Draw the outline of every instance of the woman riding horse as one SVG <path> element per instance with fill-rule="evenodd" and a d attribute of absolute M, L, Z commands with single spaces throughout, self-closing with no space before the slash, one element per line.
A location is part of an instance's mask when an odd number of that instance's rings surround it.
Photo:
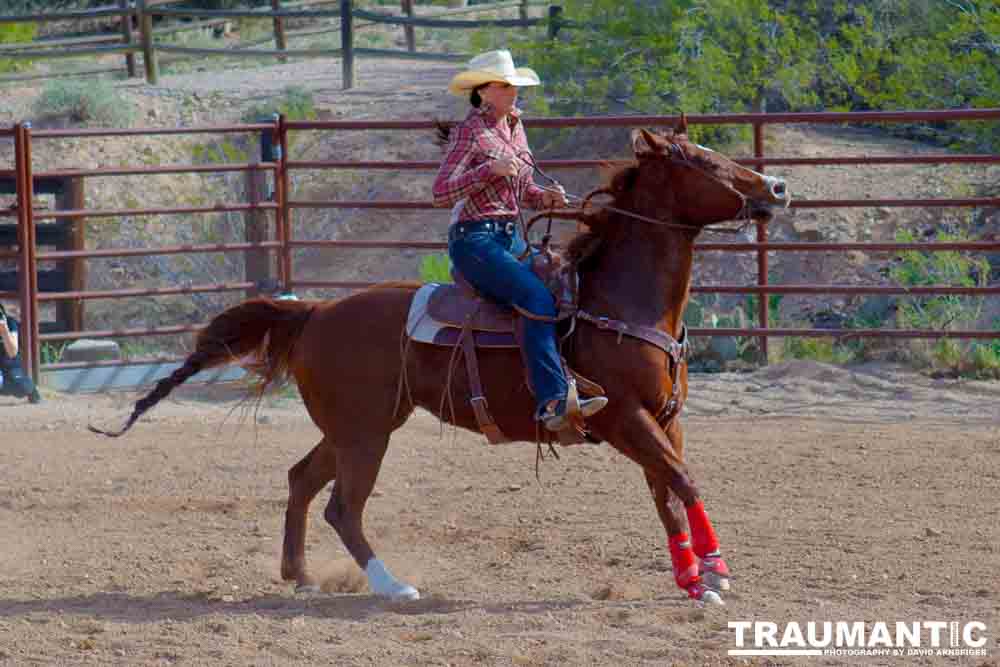
<path fill-rule="evenodd" d="M 568 385 L 557 344 L 554 318 L 556 311 L 553 295 L 528 266 L 517 259 L 527 248 L 517 221 L 521 201 L 533 208 L 551 209 L 568 204 L 562 190 L 546 190 L 533 183 L 533 161 L 517 105 L 518 87 L 539 85 L 539 77 L 530 68 L 515 68 L 509 51 L 499 50 L 478 55 L 469 62 L 468 69 L 454 76 L 449 86 L 449 93 L 468 98 L 472 107 L 464 121 L 449 130 L 446 154 L 433 187 L 434 204 L 453 207 L 447 245 L 453 266 L 479 292 L 497 302 L 527 311 L 523 324 L 525 357 L 536 401 L 535 419 L 554 432 L 570 426 L 566 418 Z M 606 397 L 601 396 L 579 400 L 582 416 L 590 417 L 607 405 Z M 549 319 L 532 319 L 530 314 Z"/>
<path fill-rule="evenodd" d="M 760 174 L 689 140 L 683 116 L 673 130 L 659 135 L 641 129 L 633 134 L 634 162 L 620 169 L 603 190 L 612 200 L 597 211 L 556 212 L 580 221 L 589 228 L 569 244 L 568 255 L 580 276 L 576 326 L 565 352 L 572 368 L 601 385 L 612 401 L 587 421 L 588 432 L 641 466 L 666 535 L 676 584 L 694 601 L 718 603 L 728 586 L 728 570 L 700 494 L 685 463 L 681 408 L 687 395 L 686 335 L 682 317 L 690 294 L 695 238 L 709 225 L 742 218 L 768 218 L 771 205 L 787 205 L 791 198 L 782 180 Z M 418 589 L 394 577 L 365 538 L 363 515 L 393 434 L 419 406 L 462 428 L 478 431 L 478 422 L 470 401 L 444 411 L 442 397 L 450 389 L 461 395 L 472 395 L 468 380 L 450 376 L 452 350 L 442 345 L 410 345 L 408 354 L 401 354 L 407 320 L 420 284 L 391 282 L 331 302 L 252 299 L 221 312 L 198 335 L 195 348 L 180 367 L 137 402 L 120 435 L 178 386 L 202 370 L 232 363 L 253 354 L 262 390 L 292 375 L 310 416 L 322 432 L 322 438 L 288 473 L 289 488 L 280 574 L 301 589 L 319 589 L 305 557 L 308 508 L 316 494 L 335 481 L 323 515 L 367 577 L 372 592 L 393 599 L 417 599 Z M 479 371 L 497 426 L 513 440 L 535 441 L 538 422 L 531 418 L 532 400 L 523 390 L 518 351 L 509 349 L 482 350 Z M 410 378 L 406 400 L 399 400 L 402 378 Z M 494 242 L 497 254 L 506 249 L 487 235 L 480 243 Z"/>

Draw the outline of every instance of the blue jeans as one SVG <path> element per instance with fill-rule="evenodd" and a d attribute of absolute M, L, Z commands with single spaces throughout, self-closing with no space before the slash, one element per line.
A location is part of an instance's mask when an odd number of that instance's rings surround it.
<path fill-rule="evenodd" d="M 526 245 L 515 224 L 508 225 L 503 221 L 459 221 L 450 227 L 448 252 L 452 262 L 465 279 L 484 295 L 503 305 L 515 305 L 533 314 L 550 317 L 557 315 L 553 296 L 526 264 L 519 262 L 516 257 L 524 252 Z M 524 349 L 530 378 L 540 412 L 549 401 L 564 399 L 568 388 L 557 345 L 555 324 L 524 318 Z"/>
<path fill-rule="evenodd" d="M 0 359 L 0 395 L 8 395 L 16 397 L 28 397 L 34 392 L 35 387 L 30 377 L 24 374 L 20 364 L 19 359 L 8 359 Z M 0 349 L 0 356 L 3 356 L 4 350 Z"/>

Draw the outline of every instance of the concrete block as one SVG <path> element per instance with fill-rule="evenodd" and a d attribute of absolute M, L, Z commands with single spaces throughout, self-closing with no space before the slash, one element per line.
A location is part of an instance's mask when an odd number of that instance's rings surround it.
<path fill-rule="evenodd" d="M 119 346 L 115 341 L 102 339 L 79 339 L 65 347 L 60 361 L 69 362 L 84 362 L 110 360 L 121 360 L 121 351 Z"/>

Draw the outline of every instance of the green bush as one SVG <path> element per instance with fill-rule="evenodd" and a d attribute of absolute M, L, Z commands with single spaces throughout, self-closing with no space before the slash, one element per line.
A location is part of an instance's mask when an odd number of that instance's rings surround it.
<path fill-rule="evenodd" d="M 419 272 L 421 280 L 426 283 L 434 282 L 437 283 L 449 283 L 453 282 L 450 274 L 451 266 L 450 258 L 444 254 L 436 254 L 425 256 L 422 261 L 419 268 Z"/>
<path fill-rule="evenodd" d="M 278 96 L 268 100 L 262 104 L 255 105 L 247 109 L 242 115 L 243 122 L 250 123 L 260 122 L 265 119 L 269 120 L 275 114 L 284 114 L 288 120 L 315 120 L 318 116 L 312 92 L 302 86 L 290 85 L 283 89 L 282 93 Z"/>
<path fill-rule="evenodd" d="M 945 285 L 968 287 L 981 287 L 987 284 L 990 271 L 989 261 L 984 258 L 975 258 L 959 251 L 934 252 L 906 251 L 899 255 L 889 274 L 892 279 L 902 286 Z M 957 295 L 905 296 L 898 300 L 897 323 L 903 328 L 916 328 L 940 331 L 977 328 L 982 312 L 983 298 Z M 937 371 L 966 374 L 990 373 L 992 347 L 976 346 L 950 339 L 943 339 L 933 344 L 923 341 L 913 341 L 908 346 L 912 361 L 928 364 Z M 953 233 L 940 231 L 935 239 L 940 242 L 969 240 L 969 234 L 960 231 Z M 914 242 L 917 238 L 912 232 L 903 230 L 896 235 L 897 241 Z"/>
<path fill-rule="evenodd" d="M 99 79 L 85 80 L 52 80 L 47 83 L 34 105 L 35 113 L 39 115 L 65 115 L 76 123 L 109 127 L 126 127 L 130 125 L 135 115 L 133 107 L 109 82 Z"/>
<path fill-rule="evenodd" d="M 983 379 L 1000 379 L 1000 339 L 995 339 L 989 344 L 974 344 L 971 349 L 971 372 L 975 377 Z"/>
<path fill-rule="evenodd" d="M 5 44 L 31 42 L 36 34 L 37 28 L 35 23 L 14 23 L 0 24 L 0 45 Z M 28 68 L 33 62 L 29 59 L 8 59 L 0 58 L 0 73 L 14 72 Z"/>
<path fill-rule="evenodd" d="M 825 363 L 844 365 L 854 360 L 854 354 L 849 348 L 842 345 L 832 338 L 790 337 L 784 339 L 782 354 L 783 358 L 807 359 Z"/>
<path fill-rule="evenodd" d="M 901 286 L 947 285 L 965 287 L 986 287 L 990 269 L 988 261 L 984 258 L 975 258 L 958 251 L 934 252 L 907 251 L 900 254 L 890 270 L 890 277 Z M 908 328 L 951 329 L 975 325 L 981 313 L 983 298 L 957 295 L 942 295 L 930 297 L 904 297 L 899 300 L 899 323 Z M 949 233 L 941 231 L 937 235 L 936 240 L 942 242 L 956 242 L 970 240 L 969 235 L 962 233 Z M 912 231 L 904 230 L 896 234 L 897 241 L 910 243 L 918 240 Z"/>
<path fill-rule="evenodd" d="M 43 343 L 40 348 L 41 356 L 41 363 L 44 364 L 58 363 L 62 360 L 64 352 L 70 341 L 62 341 L 64 342 L 55 344 L 47 342 Z"/>

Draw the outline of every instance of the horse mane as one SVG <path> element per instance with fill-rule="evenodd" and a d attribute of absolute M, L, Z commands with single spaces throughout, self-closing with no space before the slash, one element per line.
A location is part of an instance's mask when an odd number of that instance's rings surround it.
<path fill-rule="evenodd" d="M 565 252 L 566 259 L 578 266 L 581 271 L 586 271 L 593 260 L 597 258 L 611 222 L 610 212 L 602 208 L 594 213 L 584 213 L 580 220 L 588 229 L 578 233 L 568 242 Z M 639 172 L 638 162 L 631 161 L 623 164 L 608 163 L 605 168 L 605 185 L 602 189 L 613 197 L 612 205 L 618 205 L 622 197 L 632 190 L 637 180 Z"/>

